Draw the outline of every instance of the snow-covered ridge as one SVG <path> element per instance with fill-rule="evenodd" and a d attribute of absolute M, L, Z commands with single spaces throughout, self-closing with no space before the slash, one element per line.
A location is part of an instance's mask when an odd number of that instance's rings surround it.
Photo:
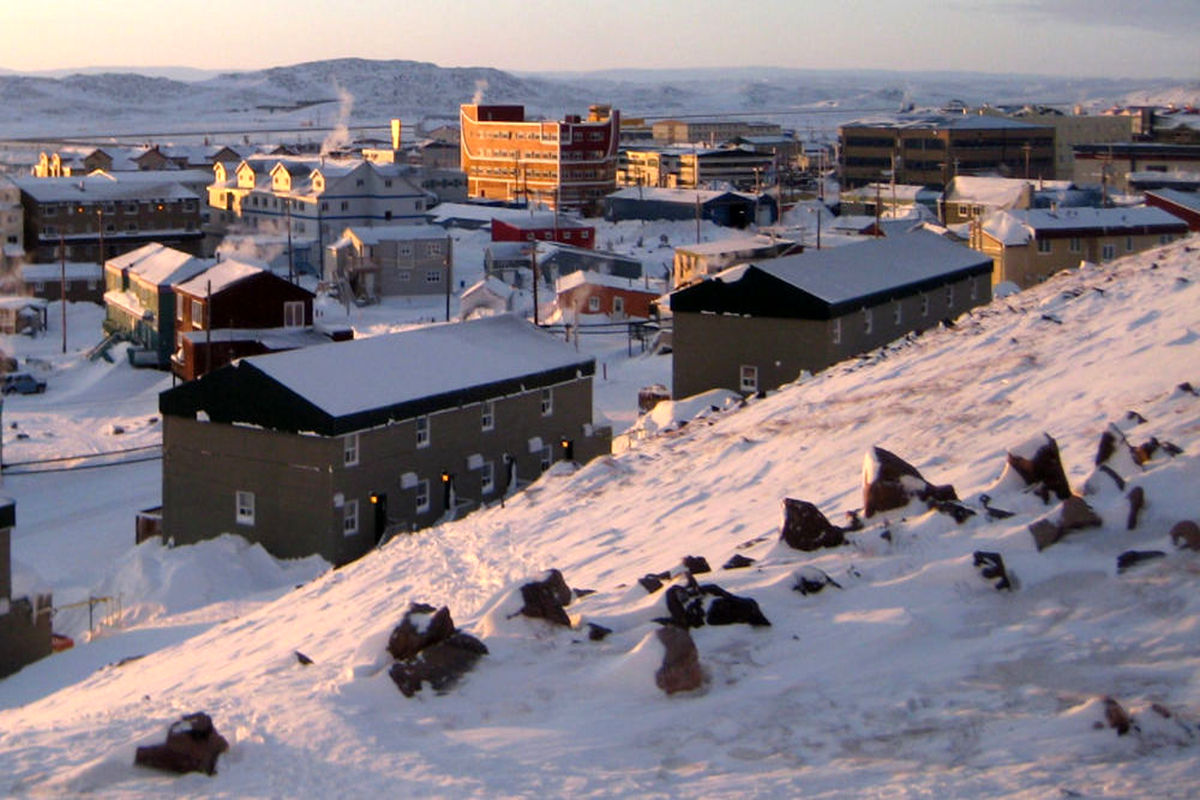
<path fill-rule="evenodd" d="M 1194 781 L 1200 699 L 1194 631 L 1200 554 L 1175 549 L 1167 533 L 1176 521 L 1200 517 L 1193 489 L 1200 479 L 1200 398 L 1179 384 L 1200 385 L 1200 243 L 1193 237 L 1130 259 L 1075 270 L 930 331 L 812 376 L 736 410 L 718 405 L 684 426 L 678 412 L 625 454 L 552 473 L 507 504 L 410 537 L 173 648 L 97 672 L 64 691 L 0 714 L 0 793 L 159 795 L 166 792 L 231 796 L 369 794 L 397 787 L 421 796 L 903 796 L 974 797 L 1186 795 Z M 1104 521 L 1039 552 L 1028 525 L 1059 510 L 1003 479 L 1006 452 L 1047 432 L 1057 440 L 1071 487 L 1083 493 L 1101 434 L 1117 422 L 1131 441 L 1170 441 L 1183 453 L 1157 455 L 1125 476 L 1148 500 L 1136 528 L 1127 531 L 1125 493 L 1106 486 L 1084 497 Z M 770 628 L 706 627 L 692 631 L 708 678 L 702 690 L 666 697 L 654 687 L 650 635 L 663 611 L 662 592 L 646 593 L 638 578 L 678 567 L 687 555 L 703 555 L 717 570 L 699 578 L 758 601 Z M 951 484 L 975 515 L 962 522 L 919 504 L 872 518 L 841 547 L 803 554 L 778 543 L 783 497 L 811 501 L 836 523 L 861 504 L 862 455 L 876 444 L 908 459 L 933 483 Z M 404 698 L 379 668 L 379 649 L 412 600 L 448 606 L 458 627 L 483 638 L 490 652 L 451 694 Z M 134 746 L 157 740 L 174 717 L 204 709 L 231 743 L 215 777 L 162 778 L 131 767 Z M 574 619 L 613 629 L 604 641 L 507 614 L 515 586 L 557 567 L 571 586 L 596 590 L 567 607 Z M 1019 582 L 1016 591 L 998 591 L 972 564 L 975 551 L 999 552 Z M 1130 710 L 1140 726 L 1122 736 L 1105 722 L 1106 695 Z M 1116 557 L 1129 549 L 1165 554 L 1120 573 Z M 813 595 L 794 591 L 816 569 L 838 582 Z M 979 497 L 986 492 L 1013 517 L 990 520 Z M 756 559 L 747 569 L 718 569 L 734 553 Z"/>

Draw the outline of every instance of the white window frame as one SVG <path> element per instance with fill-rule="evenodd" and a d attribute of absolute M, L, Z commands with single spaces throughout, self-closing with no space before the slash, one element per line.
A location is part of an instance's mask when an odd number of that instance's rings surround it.
<path fill-rule="evenodd" d="M 343 508 L 343 519 L 342 523 L 343 527 L 342 531 L 344 536 L 349 536 L 356 535 L 359 531 L 359 501 L 355 499 L 345 501 Z"/>
<path fill-rule="evenodd" d="M 928 294 L 922 293 L 921 298 L 921 317 L 927 317 L 930 309 L 930 303 Z"/>
<path fill-rule="evenodd" d="M 869 308 L 865 308 L 862 310 L 863 320 L 863 326 L 864 334 L 869 335 L 873 333 L 873 309 Z"/>
<path fill-rule="evenodd" d="M 1115 244 L 1110 243 L 1106 243 L 1101 245 L 1101 261 L 1110 261 L 1116 259 L 1116 248 Z"/>
<path fill-rule="evenodd" d="M 842 341 L 842 321 L 840 317 L 833 320 L 832 331 L 832 344 L 839 345 Z"/>
<path fill-rule="evenodd" d="M 426 270 L 425 281 L 428 284 L 440 284 L 442 281 L 442 274 L 441 270 Z"/>
<path fill-rule="evenodd" d="M 415 489 L 415 509 L 417 513 L 423 513 L 429 511 L 431 507 L 431 498 L 430 483 L 429 479 L 423 479 L 417 482 Z"/>
<path fill-rule="evenodd" d="M 542 472 L 548 471 L 553 462 L 552 446 L 547 445 L 540 451 L 540 467 Z"/>
<path fill-rule="evenodd" d="M 1068 242 L 1069 248 L 1069 252 L 1073 254 L 1077 254 L 1081 252 L 1082 248 L 1080 237 L 1071 237 Z"/>
<path fill-rule="evenodd" d="M 1047 255 L 1053 253 L 1053 245 L 1052 240 L 1045 238 L 1036 238 L 1036 250 L 1039 255 Z"/>
<path fill-rule="evenodd" d="M 238 490 L 235 493 L 235 519 L 237 524 L 251 527 L 255 525 L 255 496 L 253 492 Z"/>
<path fill-rule="evenodd" d="M 896 326 L 902 325 L 903 318 L 902 303 L 898 300 L 894 301 L 893 310 L 893 321 Z"/>
<path fill-rule="evenodd" d="M 416 445 L 417 448 L 425 448 L 430 446 L 431 442 L 430 420 L 428 416 L 423 415 L 417 417 L 415 421 Z"/>
<path fill-rule="evenodd" d="M 549 416 L 553 414 L 553 392 L 552 388 L 542 388 L 540 398 L 540 407 L 542 416 Z"/>
<path fill-rule="evenodd" d="M 493 431 L 495 427 L 495 403 L 491 400 L 482 401 L 481 408 L 481 431 Z"/>
<path fill-rule="evenodd" d="M 588 311 L 591 313 L 599 312 L 600 308 L 600 300 L 599 296 L 593 295 L 588 298 Z"/>
<path fill-rule="evenodd" d="M 360 441 L 358 433 L 352 433 L 343 436 L 343 466 L 349 467 L 358 465 L 360 454 Z"/>
<path fill-rule="evenodd" d="M 492 461 L 486 461 L 480 469 L 481 495 L 489 495 L 495 492 L 495 463 Z"/>
<path fill-rule="evenodd" d="M 754 365 L 741 365 L 739 368 L 739 383 L 740 389 L 743 393 L 756 394 L 758 390 L 759 383 L 758 378 L 758 367 Z"/>
<path fill-rule="evenodd" d="M 946 286 L 946 301 L 948 309 L 953 307 L 954 303 L 954 297 L 955 293 L 953 284 L 951 284 Z"/>
<path fill-rule="evenodd" d="M 624 316 L 625 312 L 624 297 L 617 295 L 613 295 L 612 300 L 613 316 Z"/>

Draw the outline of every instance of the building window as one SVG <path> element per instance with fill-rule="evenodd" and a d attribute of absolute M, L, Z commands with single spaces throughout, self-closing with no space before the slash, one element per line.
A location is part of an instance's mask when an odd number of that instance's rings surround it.
<path fill-rule="evenodd" d="M 1160 234 L 1159 239 L 1159 244 L 1164 245 L 1169 244 L 1172 240 L 1172 234 Z"/>
<path fill-rule="evenodd" d="M 613 309 L 613 315 L 617 317 L 623 317 L 625 312 L 624 305 L 624 298 L 618 295 L 614 295 L 612 299 Z"/>
<path fill-rule="evenodd" d="M 303 301 L 288 301 L 284 303 L 284 327 L 289 328 L 294 328 L 303 327 L 305 319 L 305 305 Z"/>
<path fill-rule="evenodd" d="M 494 412 L 494 401 L 489 401 L 482 402 L 481 411 L 481 430 L 486 431 L 494 430 L 495 419 Z"/>
<path fill-rule="evenodd" d="M 253 492 L 243 491 L 235 492 L 236 522 L 240 525 L 253 526 L 255 523 L 255 496 Z"/>
<path fill-rule="evenodd" d="M 45 288 L 44 282 L 40 281 L 34 283 L 34 288 L 35 292 L 44 292 Z"/>
<path fill-rule="evenodd" d="M 199 300 L 193 299 L 191 302 L 191 321 L 193 328 L 202 328 L 204 324 L 204 310 L 203 303 Z M 182 312 L 180 315 L 182 319 Z"/>
<path fill-rule="evenodd" d="M 900 301 L 895 301 L 893 308 L 893 320 L 895 325 L 899 326 L 902 322 L 902 305 Z"/>
<path fill-rule="evenodd" d="M 927 317 L 929 313 L 929 300 L 928 295 L 922 293 L 921 300 L 921 317 Z"/>
<path fill-rule="evenodd" d="M 356 466 L 359 462 L 359 433 L 353 433 L 343 437 L 344 451 L 344 466 Z"/>
<path fill-rule="evenodd" d="M 970 280 L 969 288 L 970 288 L 969 296 L 971 301 L 977 300 L 978 296 L 978 290 L 979 278 L 975 277 Z"/>
<path fill-rule="evenodd" d="M 401 269 L 398 272 L 398 280 L 402 282 L 410 282 L 412 273 L 411 270 Z"/>
<path fill-rule="evenodd" d="M 428 270 L 426 273 L 426 283 L 433 284 L 442 283 L 442 275 L 440 270 Z"/>
<path fill-rule="evenodd" d="M 842 340 L 842 331 L 841 318 L 833 319 L 832 332 L 832 343 L 836 345 L 840 344 Z"/>
<path fill-rule="evenodd" d="M 434 241 L 425 243 L 425 254 L 428 256 L 437 256 L 442 254 L 442 242 L 438 241 Z"/>
<path fill-rule="evenodd" d="M 954 303 L 954 286 L 949 284 L 946 288 L 946 300 L 947 308 L 953 307 Z"/>
<path fill-rule="evenodd" d="M 546 388 L 541 390 L 541 398 L 540 402 L 541 414 L 543 416 L 550 416 L 553 412 L 553 396 L 552 389 Z"/>
<path fill-rule="evenodd" d="M 1050 254 L 1052 251 L 1052 241 L 1048 239 L 1040 238 L 1036 239 L 1037 245 L 1037 252 L 1040 254 Z"/>
<path fill-rule="evenodd" d="M 430 445 L 430 435 L 429 420 L 427 416 L 418 416 L 415 421 L 416 431 L 416 445 L 419 449 Z"/>
<path fill-rule="evenodd" d="M 346 211 L 349 209 L 349 205 L 348 201 L 342 201 L 340 204 L 340 210 L 342 211 Z"/>
<path fill-rule="evenodd" d="M 550 446 L 546 446 L 541 450 L 540 457 L 540 468 L 542 472 L 548 471 L 552 463 L 552 449 Z"/>
<path fill-rule="evenodd" d="M 758 367 L 750 365 L 742 365 L 740 368 L 740 390 L 744 393 L 755 394 L 758 390 Z"/>
<path fill-rule="evenodd" d="M 600 298 L 597 296 L 592 296 L 588 298 L 588 311 L 591 313 L 599 312 L 600 308 Z"/>
<path fill-rule="evenodd" d="M 1081 252 L 1081 241 L 1079 237 L 1071 237 L 1069 240 L 1069 252 L 1072 253 L 1077 254 Z"/>
<path fill-rule="evenodd" d="M 481 484 L 481 494 L 488 495 L 493 493 L 495 489 L 495 469 L 494 462 L 488 461 L 483 464 L 481 468 L 480 480 Z"/>
<path fill-rule="evenodd" d="M 1125 240 L 1125 248 L 1126 252 L 1132 252 L 1134 248 L 1134 241 L 1132 236 L 1127 236 Z"/>
<path fill-rule="evenodd" d="M 430 510 L 430 483 L 428 479 L 418 481 L 416 488 L 416 510 L 419 514 Z"/>
<path fill-rule="evenodd" d="M 359 525 L 358 516 L 358 499 L 346 501 L 343 507 L 343 534 L 347 536 L 357 534 Z"/>
<path fill-rule="evenodd" d="M 413 253 L 412 245 L 409 243 L 404 243 L 397 246 L 397 255 L 403 257 L 411 257 Z"/>
<path fill-rule="evenodd" d="M 958 205 L 958 215 L 965 218 L 970 216 L 970 204 L 960 203 Z"/>
<path fill-rule="evenodd" d="M 1108 243 L 1110 244 L 1103 244 L 1101 250 L 1101 257 L 1103 261 L 1109 261 L 1114 259 L 1116 255 L 1116 248 L 1115 244 Z"/>
<path fill-rule="evenodd" d="M 869 308 L 863 308 L 863 329 L 865 334 L 871 334 L 873 330 L 873 310 Z"/>

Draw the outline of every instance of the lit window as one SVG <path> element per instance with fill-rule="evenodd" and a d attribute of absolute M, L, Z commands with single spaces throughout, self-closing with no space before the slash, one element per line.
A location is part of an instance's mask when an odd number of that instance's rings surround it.
<path fill-rule="evenodd" d="M 548 416 L 552 414 L 553 410 L 553 398 L 552 389 L 547 388 L 541 390 L 541 402 L 540 404 L 542 416 Z"/>
<path fill-rule="evenodd" d="M 251 526 L 255 525 L 255 496 L 253 492 L 243 491 L 238 491 L 235 493 L 236 517 L 237 524 Z"/>
<path fill-rule="evenodd" d="M 430 509 L 430 483 L 428 479 L 418 481 L 416 488 L 416 509 L 417 513 L 426 512 Z"/>
<path fill-rule="evenodd" d="M 359 433 L 353 433 L 343 437 L 344 451 L 344 466 L 356 466 L 359 462 Z"/>
<path fill-rule="evenodd" d="M 495 421 L 494 412 L 494 401 L 485 401 L 482 403 L 481 416 L 481 430 L 486 431 L 493 430 Z"/>
<path fill-rule="evenodd" d="M 740 368 L 740 388 L 742 392 L 752 394 L 758 392 L 758 367 L 749 365 L 742 365 Z"/>
<path fill-rule="evenodd" d="M 343 534 L 347 536 L 357 534 L 359 525 L 358 518 L 358 499 L 346 501 L 343 507 Z"/>
<path fill-rule="evenodd" d="M 421 416 L 416 418 L 415 424 L 416 426 L 416 446 L 419 448 L 428 447 L 430 444 L 430 436 L 429 421 L 427 416 Z"/>

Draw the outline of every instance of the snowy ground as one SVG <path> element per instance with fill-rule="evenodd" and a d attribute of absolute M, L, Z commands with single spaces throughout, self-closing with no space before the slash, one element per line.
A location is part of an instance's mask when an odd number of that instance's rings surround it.
<path fill-rule="evenodd" d="M 739 409 L 721 399 L 667 407 L 635 427 L 656 434 L 574 473 L 560 468 L 502 507 L 401 540 L 337 572 L 271 561 L 229 540 L 167 552 L 152 544 L 131 553 L 133 510 L 156 502 L 155 463 L 45 476 L 5 476 L 4 491 L 18 498 L 15 555 L 62 591 L 84 584 L 88 570 L 128 587 L 141 580 L 144 604 L 125 631 L 34 664 L 0 686 L 0 795 L 355 796 L 397 790 L 419 796 L 1187 797 L 1195 793 L 1200 690 L 1195 624 L 1200 555 L 1175 549 L 1166 533 L 1180 519 L 1200 520 L 1200 397 L 1176 387 L 1185 380 L 1200 386 L 1200 243 L 1192 239 L 1134 258 L 1067 274 L 920 337 L 829 370 Z M 154 440 L 154 377 L 121 366 L 63 367 L 45 397 L 13 398 L 5 405 L 5 456 Z M 1003 479 L 1005 452 L 1045 432 L 1057 438 L 1072 487 L 1083 493 L 1100 433 L 1117 422 L 1136 445 L 1156 436 L 1184 452 L 1121 468 L 1148 498 L 1137 529 L 1126 531 L 1126 495 L 1099 480 L 1087 499 L 1105 522 L 1037 552 L 1027 525 L 1057 511 Z M 663 593 L 647 594 L 636 579 L 701 554 L 716 568 L 737 552 L 757 560 L 753 567 L 702 576 L 759 603 L 771 628 L 707 627 L 693 631 L 707 679 L 701 691 L 666 697 L 654 687 L 656 616 L 664 616 Z M 859 506 L 862 456 L 876 444 L 912 461 L 934 483 L 952 483 L 976 515 L 962 524 L 920 505 L 872 519 L 841 548 L 802 554 L 777 542 L 783 496 L 813 501 L 835 524 Z M 387 677 L 381 645 L 411 600 L 448 605 L 458 625 L 483 639 L 491 652 L 451 694 L 403 698 Z M 232 745 L 214 777 L 165 777 L 131 767 L 134 746 L 160 740 L 170 720 L 190 710 L 206 710 Z M 570 606 L 575 631 L 510 616 L 516 587 L 550 567 L 561 569 L 570 585 L 598 590 Z M 975 550 L 999 551 L 1020 583 L 1016 592 L 998 592 L 972 567 Z M 624 341 L 609 344 L 610 377 L 629 369 L 628 387 L 648 382 L 647 359 L 623 360 Z M 1108 694 L 1133 712 L 1139 728 L 1123 737 L 1105 726 L 1101 698 Z M 817 568 L 840 584 L 807 596 L 794 591 L 798 574 Z M 1161 550 L 1165 556 L 1118 574 L 1115 557 L 1128 549 Z M 978 498 L 984 491 L 1017 516 L 989 522 Z M 128 385 L 132 398 L 102 412 L 108 382 Z M 601 623 L 615 632 L 602 642 L 588 642 L 582 621 Z M 620 413 L 597 381 L 598 405 L 610 418 Z M 88 385 L 98 387 L 96 409 L 79 401 Z M 10 421 L 32 436 L 14 443 Z M 127 432 L 113 437 L 109 419 L 120 419 Z M 222 573 L 236 555 L 245 572 Z M 316 662 L 299 666 L 296 648 Z"/>

